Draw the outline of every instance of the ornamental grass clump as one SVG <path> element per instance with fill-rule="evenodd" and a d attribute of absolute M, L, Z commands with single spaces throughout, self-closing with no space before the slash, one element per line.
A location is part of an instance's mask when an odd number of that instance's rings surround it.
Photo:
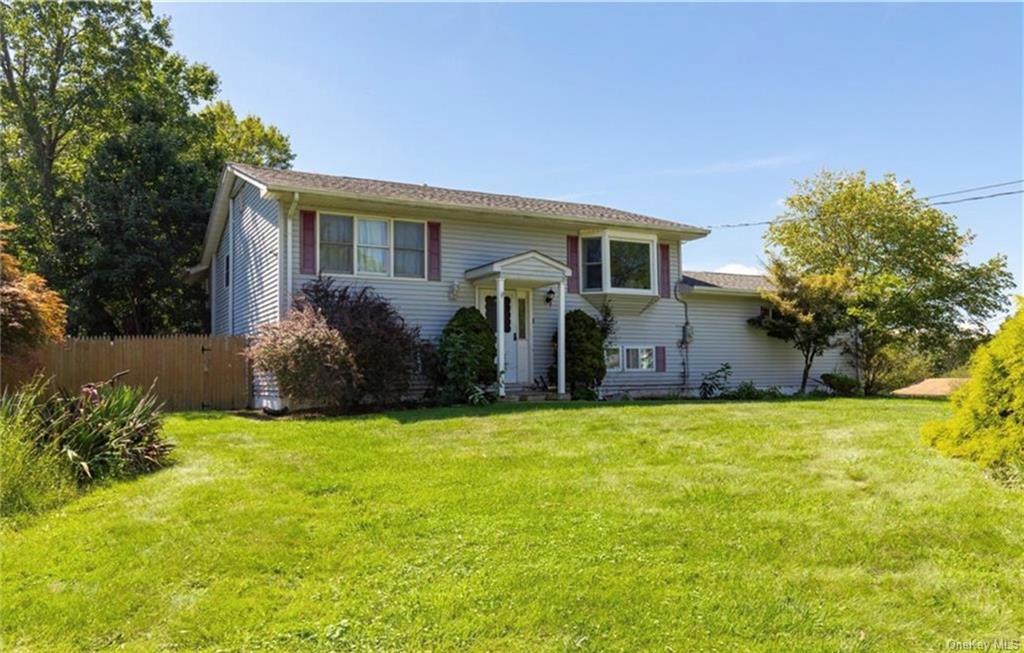
<path fill-rule="evenodd" d="M 119 384 L 116 379 L 84 386 L 79 393 L 50 392 L 44 378 L 38 376 L 14 392 L 4 393 L 0 399 L 0 449 L 3 455 L 0 465 L 0 512 L 4 517 L 41 510 L 60 503 L 76 493 L 76 488 L 99 480 L 125 478 L 152 471 L 167 465 L 173 445 L 160 434 L 162 419 L 159 405 L 152 391 Z"/>
<path fill-rule="evenodd" d="M 71 468 L 60 455 L 56 445 L 39 436 L 44 432 L 41 414 L 38 409 L 45 387 L 41 377 L 26 384 L 19 392 L 4 393 L 0 398 L 0 517 L 8 518 L 21 514 L 36 513 L 58 505 L 76 494 L 75 476 Z"/>

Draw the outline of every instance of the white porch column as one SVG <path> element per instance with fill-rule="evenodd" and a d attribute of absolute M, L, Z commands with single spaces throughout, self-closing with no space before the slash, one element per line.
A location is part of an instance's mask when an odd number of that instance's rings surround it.
<path fill-rule="evenodd" d="M 558 317 L 557 340 L 557 394 L 564 395 L 566 391 L 565 386 L 565 308 L 566 282 L 563 278 L 558 285 Z"/>
<path fill-rule="evenodd" d="M 496 280 L 496 319 L 497 357 L 498 387 L 498 393 L 499 397 L 505 397 L 505 341 L 504 337 L 505 327 L 505 312 L 504 308 L 505 286 L 505 279 L 500 273 Z"/>

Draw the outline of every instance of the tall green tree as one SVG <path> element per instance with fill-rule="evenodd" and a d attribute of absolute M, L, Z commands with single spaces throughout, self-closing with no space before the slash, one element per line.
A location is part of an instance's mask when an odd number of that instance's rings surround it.
<path fill-rule="evenodd" d="M 70 289 L 72 329 L 88 333 L 140 334 L 202 331 L 206 321 L 205 295 L 199 287 L 185 282 L 184 270 L 198 261 L 202 240 L 221 169 L 227 159 L 262 165 L 287 166 L 293 157 L 287 138 L 276 129 L 250 116 L 239 121 L 226 103 L 214 103 L 212 111 L 191 112 L 187 104 L 179 101 L 161 101 L 141 95 L 129 109 L 129 121 L 124 130 L 105 139 L 87 163 L 81 201 L 75 224 L 69 231 L 68 251 L 78 252 Z M 181 100 L 183 94 L 169 96 Z"/>
<path fill-rule="evenodd" d="M 848 340 L 846 349 L 858 366 L 866 392 L 878 392 L 887 349 L 896 343 L 911 343 L 923 349 L 947 348 L 965 327 L 978 328 L 1007 305 L 1007 292 L 1014 284 L 1002 255 L 973 266 L 965 254 L 974 234 L 957 229 L 955 218 L 917 197 L 913 186 L 888 174 L 880 181 L 869 181 L 864 172 L 850 174 L 826 172 L 798 184 L 794 193 L 786 201 L 786 212 L 770 225 L 764 239 L 771 255 L 780 259 L 798 277 L 843 273 L 848 277 L 847 311 L 854 336 Z"/>
<path fill-rule="evenodd" d="M 4 119 L 0 131 L 0 219 L 19 225 L 10 244 L 30 269 L 40 269 L 69 303 L 69 329 L 74 333 L 145 333 L 200 329 L 204 314 L 201 292 L 186 286 L 180 270 L 197 260 L 208 210 L 224 163 L 228 160 L 287 168 L 294 157 L 286 136 L 254 115 L 239 119 L 227 102 L 214 102 L 219 79 L 207 66 L 190 63 L 172 51 L 168 19 L 154 15 L 149 2 L 130 2 L 0 3 L 0 102 Z"/>
<path fill-rule="evenodd" d="M 201 118 L 212 124 L 214 136 L 213 146 L 219 157 L 226 161 L 283 169 L 289 168 L 294 158 L 288 138 L 275 126 L 266 124 L 257 116 L 249 115 L 239 119 L 230 103 L 225 101 L 216 101 L 205 107 L 200 113 Z"/>
<path fill-rule="evenodd" d="M 173 116 L 157 105 L 141 101 L 130 110 L 130 122 L 123 131 L 106 139 L 87 163 L 81 201 L 69 236 L 78 243 L 75 274 L 68 289 L 73 329 L 85 333 L 136 334 L 200 331 L 203 325 L 203 294 L 199 287 L 184 283 L 184 269 L 197 260 L 197 243 L 201 241 L 211 199 L 209 162 L 189 155 L 189 137 L 203 128 L 194 116 Z"/>
<path fill-rule="evenodd" d="M 764 329 L 768 336 L 780 339 L 789 343 L 803 355 L 803 365 L 800 393 L 806 392 L 809 375 L 815 359 L 835 344 L 837 337 L 849 322 L 845 301 L 849 286 L 847 274 L 842 270 L 827 274 L 796 275 L 784 262 L 776 258 L 769 261 L 768 276 L 773 289 L 761 293 L 770 308 L 762 314 L 747 321 L 752 325 Z"/>
<path fill-rule="evenodd" d="M 148 2 L 5 2 L 0 3 L 0 105 L 4 117 L 0 158 L 3 198 L 3 219 L 19 225 L 11 245 L 24 255 L 25 263 L 52 272 L 54 240 L 70 218 L 69 204 L 74 200 L 84 170 L 83 161 L 102 138 L 117 129 L 123 120 L 122 98 L 141 85 L 150 84 L 149 75 L 154 67 L 167 64 L 184 65 L 181 59 L 169 53 L 170 37 L 167 20 L 155 17 Z M 189 72 L 198 78 L 209 72 L 202 66 L 193 66 Z M 204 94 L 211 97 L 217 80 L 211 76 L 212 87 Z"/>

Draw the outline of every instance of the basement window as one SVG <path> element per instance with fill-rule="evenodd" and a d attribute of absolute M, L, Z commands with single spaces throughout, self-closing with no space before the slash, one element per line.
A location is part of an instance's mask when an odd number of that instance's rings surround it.
<path fill-rule="evenodd" d="M 621 349 L 617 346 L 609 346 L 604 349 L 605 362 L 607 371 L 618 371 L 622 369 L 622 364 Z"/>
<path fill-rule="evenodd" d="M 625 369 L 631 371 L 653 371 L 655 368 L 655 351 L 654 347 L 625 347 Z"/>

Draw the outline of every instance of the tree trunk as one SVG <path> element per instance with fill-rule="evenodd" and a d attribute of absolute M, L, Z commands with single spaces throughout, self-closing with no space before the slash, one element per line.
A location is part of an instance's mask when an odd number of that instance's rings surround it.
<path fill-rule="evenodd" d="M 804 354 L 804 364 L 800 389 L 798 394 L 804 394 L 807 386 L 810 371 L 812 367 L 815 356 L 814 352 L 813 351 Z"/>

